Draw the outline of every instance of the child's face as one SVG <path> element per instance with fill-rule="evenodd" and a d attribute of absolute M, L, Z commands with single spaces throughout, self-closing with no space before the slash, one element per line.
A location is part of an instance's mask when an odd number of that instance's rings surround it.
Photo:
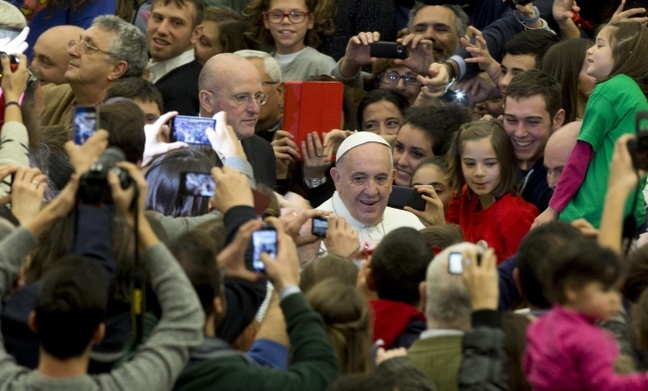
<path fill-rule="evenodd" d="M 491 137 L 480 139 L 464 141 L 461 156 L 461 162 L 463 174 L 467 184 L 473 192 L 479 196 L 484 206 L 487 206 L 483 200 L 492 199 L 492 193 L 498 185 L 500 181 L 500 164 L 497 158 L 495 151 L 492 146 Z"/>
<path fill-rule="evenodd" d="M 269 30 L 274 40 L 277 53 L 282 54 L 289 54 L 297 52 L 305 48 L 304 39 L 309 29 L 312 29 L 314 25 L 314 16 L 311 14 L 302 15 L 301 13 L 308 13 L 309 11 L 304 0 L 272 0 L 264 20 L 265 28 Z M 280 15 L 284 17 L 279 22 L 273 21 L 273 15 L 278 19 Z M 295 13 L 290 17 L 279 14 L 290 14 Z M 296 19 L 303 19 L 298 22 L 290 21 Z"/>
<path fill-rule="evenodd" d="M 609 76 L 614 65 L 612 54 L 611 40 L 612 34 L 615 30 L 615 28 L 609 26 L 602 29 L 597 36 L 595 44 L 588 49 L 586 59 L 587 65 L 587 74 L 598 80 L 602 80 Z"/>
<path fill-rule="evenodd" d="M 451 193 L 449 189 L 445 173 L 441 169 L 441 168 L 433 164 L 428 164 L 417 168 L 412 178 L 412 185 L 432 185 L 445 208 L 448 204 L 450 199 Z"/>
<path fill-rule="evenodd" d="M 619 311 L 621 303 L 619 292 L 613 288 L 606 288 L 599 282 L 590 282 L 583 287 L 572 291 L 568 295 L 569 302 L 566 306 L 598 320 L 604 321 L 612 319 Z"/>

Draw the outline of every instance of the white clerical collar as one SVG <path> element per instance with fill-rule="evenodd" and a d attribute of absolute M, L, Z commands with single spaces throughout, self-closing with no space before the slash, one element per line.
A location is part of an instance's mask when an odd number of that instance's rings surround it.
<path fill-rule="evenodd" d="M 168 73 L 177 68 L 181 66 L 189 63 L 195 60 L 195 56 L 193 46 L 178 56 L 167 60 L 156 62 L 151 61 L 151 64 L 149 68 L 150 73 L 149 80 L 151 83 L 155 83 L 158 81 Z"/>

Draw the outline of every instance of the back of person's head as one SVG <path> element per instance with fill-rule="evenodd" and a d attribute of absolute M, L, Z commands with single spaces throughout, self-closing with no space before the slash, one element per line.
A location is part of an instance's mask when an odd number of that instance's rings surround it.
<path fill-rule="evenodd" d="M 565 122 L 571 122 L 577 119 L 577 101 L 579 89 L 579 77 L 586 55 L 588 49 L 592 44 L 591 40 L 580 38 L 566 40 L 558 43 L 549 48 L 542 61 L 540 68 L 541 70 L 554 77 L 561 87 L 562 107 L 565 111 Z"/>
<path fill-rule="evenodd" d="M 452 245 L 464 242 L 463 233 L 460 226 L 456 224 L 438 224 L 422 229 L 419 231 L 425 239 L 427 244 L 435 254 Z"/>
<path fill-rule="evenodd" d="M 402 125 L 408 124 L 411 126 L 424 131 L 429 136 L 433 143 L 433 152 L 435 156 L 444 156 L 448 151 L 450 143 L 460 126 L 471 121 L 472 119 L 470 111 L 464 106 L 457 104 L 441 104 L 430 107 L 429 106 L 421 107 L 410 107 L 406 112 Z"/>
<path fill-rule="evenodd" d="M 281 82 L 282 80 L 282 76 L 280 67 L 276 59 L 269 54 L 265 52 L 257 50 L 248 49 L 244 49 L 235 51 L 234 54 L 238 55 L 244 58 L 249 59 L 260 58 L 263 62 L 265 71 L 268 75 L 272 81 Z"/>
<path fill-rule="evenodd" d="M 173 254 L 191 282 L 198 296 L 205 314 L 210 315 L 214 309 L 213 303 L 215 297 L 222 297 L 224 294 L 224 286 L 222 282 L 223 277 L 220 273 L 216 260 L 217 252 L 213 243 L 215 239 L 208 234 L 205 230 L 194 229 L 182 235 L 170 246 L 170 250 Z"/>
<path fill-rule="evenodd" d="M 565 248 L 573 245 L 575 241 L 584 240 L 581 232 L 564 221 L 555 221 L 540 226 L 530 231 L 523 239 L 518 250 L 518 273 L 521 292 L 530 305 L 543 309 L 551 308 L 551 301 L 545 294 L 546 288 L 545 284 L 548 280 L 551 269 L 550 265 L 557 254 L 562 253 Z"/>
<path fill-rule="evenodd" d="M 322 316 L 328 338 L 337 354 L 343 374 L 368 372 L 371 367 L 370 346 L 371 342 L 370 319 L 368 303 L 357 290 L 354 286 L 333 277 L 319 282 L 307 292 L 306 296 L 313 309 Z"/>
<path fill-rule="evenodd" d="M 154 84 L 147 80 L 137 77 L 128 77 L 117 80 L 108 90 L 105 97 L 106 101 L 112 98 L 127 98 L 133 100 L 138 100 L 144 103 L 148 103 L 150 102 L 156 104 L 159 112 L 163 114 L 163 102 L 162 95 Z"/>
<path fill-rule="evenodd" d="M 628 22 L 616 23 L 609 25 L 616 27 L 616 31 L 612 35 L 610 45 L 612 48 L 612 55 L 614 64 L 609 77 L 611 78 L 619 74 L 624 74 L 632 78 L 639 86 L 645 95 L 648 97 L 648 67 L 645 66 L 648 62 L 648 30 L 643 24 L 633 21 Z"/>
<path fill-rule="evenodd" d="M 181 174 L 185 172 L 199 172 L 209 174 L 214 163 L 210 155 L 198 149 L 180 149 L 169 152 L 154 159 L 150 165 L 145 175 L 148 185 L 148 191 L 146 201 L 146 209 L 157 211 L 167 216 L 177 217 L 198 216 L 209 212 L 209 197 L 186 195 L 180 194 Z"/>
<path fill-rule="evenodd" d="M 19 28 L 23 28 L 27 26 L 27 22 L 24 15 L 21 12 L 19 8 L 12 4 L 7 1 L 2 1 L 0 4 L 0 25 L 1 25 Z"/>
<path fill-rule="evenodd" d="M 110 57 L 120 61 L 126 61 L 128 64 L 128 70 L 120 77 L 141 77 L 146 67 L 148 60 L 148 54 L 146 38 L 142 32 L 138 28 L 131 24 L 114 15 L 103 15 L 95 18 L 91 25 L 112 32 L 114 36 L 110 50 Z"/>
<path fill-rule="evenodd" d="M 358 268 L 346 258 L 330 254 L 316 259 L 305 267 L 301 272 L 300 287 L 303 292 L 307 292 L 319 282 L 331 277 L 334 277 L 354 287 L 355 285 L 358 273 Z"/>
<path fill-rule="evenodd" d="M 408 304 L 416 306 L 420 302 L 419 286 L 420 282 L 424 281 L 426 268 L 433 256 L 432 252 L 421 233 L 412 228 L 402 227 L 388 233 L 376 248 L 373 254 L 371 264 L 371 280 L 379 298 Z"/>
<path fill-rule="evenodd" d="M 535 57 L 536 68 L 539 67 L 545 54 L 551 46 L 559 42 L 560 42 L 560 37 L 548 30 L 540 29 L 542 30 L 526 30 L 515 35 L 505 44 L 504 49 L 505 54 L 509 54 L 514 56 L 525 55 L 530 55 Z"/>
<path fill-rule="evenodd" d="M 120 148 L 124 153 L 126 157 L 126 161 L 137 164 L 142 160 L 146 139 L 144 131 L 144 113 L 134 102 L 129 99 L 123 98 L 114 98 L 114 99 L 99 106 L 99 128 L 107 130 L 109 134 L 108 142 L 109 146 L 114 146 Z"/>
<path fill-rule="evenodd" d="M 622 290 L 625 298 L 634 303 L 637 303 L 641 294 L 648 288 L 648 245 L 644 245 L 629 253 L 627 260 L 627 268 L 626 279 Z"/>
<path fill-rule="evenodd" d="M 55 263 L 42 280 L 34 307 L 34 324 L 39 341 L 44 351 L 56 358 L 63 360 L 79 356 L 85 352 L 94 336 L 105 315 L 108 296 L 108 280 L 106 272 L 97 261 L 77 256 L 68 256 Z"/>
<path fill-rule="evenodd" d="M 556 252 L 550 265 L 550 272 L 545 287 L 549 289 L 546 293 L 553 303 L 565 304 L 569 302 L 567 290 L 571 289 L 578 290 L 591 283 L 600 283 L 604 289 L 610 289 L 619 283 L 623 270 L 618 256 L 614 251 L 602 247 L 592 240 L 581 239 L 577 241 L 572 241 L 570 245 L 563 248 L 561 252 Z"/>
<path fill-rule="evenodd" d="M 435 328 L 444 328 L 467 329 L 470 325 L 470 318 L 472 309 L 469 294 L 461 275 L 453 275 L 448 272 L 448 260 L 450 253 L 463 251 L 472 248 L 481 252 L 481 248 L 472 243 L 464 242 L 449 247 L 436 255 L 428 267 L 426 277 L 426 302 L 425 313 L 429 329 L 431 325 Z"/>
<path fill-rule="evenodd" d="M 546 109 L 552 119 L 562 107 L 562 101 L 561 86 L 555 78 L 545 72 L 538 69 L 533 69 L 520 73 L 514 77 L 508 87 L 506 93 L 507 99 L 511 99 L 518 100 L 524 98 L 528 98 L 536 95 L 540 95 L 544 98 Z"/>

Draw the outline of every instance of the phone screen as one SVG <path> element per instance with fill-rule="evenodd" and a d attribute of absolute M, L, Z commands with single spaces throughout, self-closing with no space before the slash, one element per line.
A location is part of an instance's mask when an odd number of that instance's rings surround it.
<path fill-rule="evenodd" d="M 266 227 L 253 233 L 252 239 L 253 245 L 253 269 L 258 272 L 265 270 L 265 266 L 261 260 L 261 253 L 266 252 L 271 259 L 275 259 L 277 251 L 277 233 L 275 229 L 271 227 Z"/>
<path fill-rule="evenodd" d="M 325 237 L 326 237 L 328 226 L 328 221 L 329 220 L 324 217 L 313 217 L 312 222 L 312 228 L 311 233 L 316 236 L 324 238 Z"/>
<path fill-rule="evenodd" d="M 213 197 L 215 190 L 215 183 L 210 173 L 196 172 L 181 172 L 180 193 L 184 195 L 208 197 Z"/>
<path fill-rule="evenodd" d="M 22 28 L 12 27 L 13 26 L 0 25 L 0 39 L 8 38 L 11 40 L 18 36 L 22 30 Z"/>
<path fill-rule="evenodd" d="M 177 116 L 173 118 L 172 125 L 172 135 L 173 141 L 181 141 L 188 144 L 201 145 L 211 145 L 206 133 L 206 129 L 210 128 L 214 129 L 216 125 L 216 120 L 209 118 L 186 116 Z"/>
<path fill-rule="evenodd" d="M 78 106 L 75 110 L 73 121 L 74 141 L 77 145 L 81 145 L 96 132 L 97 128 L 98 114 L 98 110 L 96 106 Z"/>
<path fill-rule="evenodd" d="M 449 254 L 448 265 L 448 273 L 455 275 L 461 275 L 463 272 L 463 257 L 462 253 L 458 252 L 452 252 Z"/>

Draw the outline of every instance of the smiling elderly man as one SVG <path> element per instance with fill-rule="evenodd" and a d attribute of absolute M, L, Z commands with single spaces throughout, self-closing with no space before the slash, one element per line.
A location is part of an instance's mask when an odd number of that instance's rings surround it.
<path fill-rule="evenodd" d="M 343 216 L 352 226 L 360 231 L 360 241 L 367 244 L 371 247 L 382 239 L 389 232 L 400 227 L 411 227 L 417 229 L 423 229 L 423 225 L 415 215 L 409 212 L 389 207 L 387 205 L 395 174 L 391 146 L 382 137 L 370 132 L 358 132 L 346 138 L 337 150 L 336 167 L 331 168 L 331 176 L 334 182 L 336 190 L 332 197 L 316 209 L 330 211 L 339 216 Z"/>

